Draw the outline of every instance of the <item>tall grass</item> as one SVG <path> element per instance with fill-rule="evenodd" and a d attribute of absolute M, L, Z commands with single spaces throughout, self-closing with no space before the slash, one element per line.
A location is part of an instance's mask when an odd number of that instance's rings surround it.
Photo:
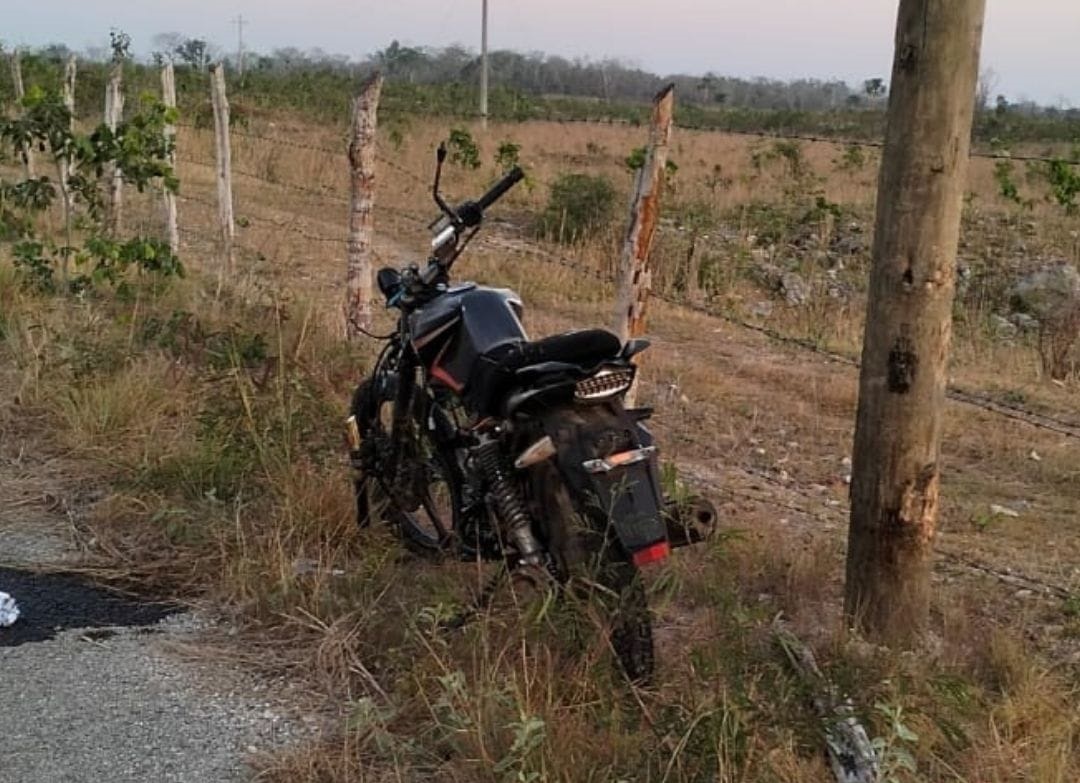
<path fill-rule="evenodd" d="M 215 301 L 201 274 L 164 290 L 138 289 L 134 300 L 46 298 L 21 291 L 7 263 L 0 263 L 0 422 L 32 421 L 48 445 L 81 460 L 87 477 L 108 490 L 78 523 L 95 565 L 117 576 L 229 616 L 237 636 L 206 642 L 216 657 L 302 682 L 332 726 L 320 740 L 258 762 L 268 780 L 639 781 L 818 781 L 826 779 L 819 724 L 808 694 L 773 643 L 772 622 L 779 613 L 813 645 L 828 675 L 852 696 L 873 736 L 887 736 L 891 725 L 874 703 L 900 709 L 915 732 L 916 781 L 1072 781 L 1080 768 L 1075 672 L 1049 662 L 1007 624 L 995 585 L 944 582 L 935 609 L 937 640 L 918 656 L 897 656 L 866 644 L 838 627 L 842 543 L 832 531 L 842 522 L 842 460 L 849 446 L 855 379 L 842 368 L 812 362 L 711 319 L 656 302 L 649 313 L 658 344 L 644 364 L 645 392 L 660 400 L 655 425 L 665 451 L 716 481 L 728 534 L 696 551 L 682 552 L 649 580 L 658 614 L 661 672 L 654 688 L 633 688 L 615 676 L 598 614 L 586 604 L 510 595 L 461 632 L 447 633 L 438 623 L 478 591 L 489 574 L 476 564 L 422 565 L 401 551 L 385 530 L 356 531 L 340 428 L 349 393 L 371 359 L 370 349 L 343 346 L 336 329 L 338 259 L 288 229 L 329 230 L 341 224 L 322 204 L 257 180 L 242 190 L 241 212 L 288 222 L 286 230 L 249 230 L 251 273 Z M 855 222 L 868 220 L 872 174 L 831 175 L 836 149 L 816 144 L 803 149 L 805 177 L 794 183 L 778 161 L 751 178 L 745 140 L 685 132 L 671 153 L 681 167 L 655 260 L 664 292 L 679 295 L 686 247 L 684 208 L 704 201 L 711 247 L 702 266 L 714 304 L 740 312 L 767 296 L 751 273 L 763 253 L 774 260 L 794 238 L 818 248 L 841 223 L 810 212 L 820 188 Z M 1016 432 L 958 416 L 947 439 L 952 464 L 978 470 L 952 480 L 943 526 L 951 535 L 1003 488 L 1037 497 L 1039 535 L 1059 538 L 1058 560 L 1069 564 L 1076 470 L 1068 447 L 1044 439 L 1020 448 Z M 547 185 L 569 168 L 607 176 L 624 192 L 630 181 L 621 159 L 641 139 L 634 129 L 498 124 L 481 144 L 485 162 L 501 137 L 521 142 L 536 183 L 501 204 L 519 227 L 547 201 Z M 525 242 L 523 253 L 492 247 L 461 260 L 458 273 L 518 288 L 530 304 L 526 324 L 535 335 L 610 320 L 611 288 L 568 268 L 546 265 Z M 236 160 L 268 180 L 321 185 L 331 194 L 344 192 L 344 166 L 316 152 L 252 143 Z M 846 350 L 858 344 L 859 299 L 793 310 L 777 305 L 773 326 Z M 988 347 L 978 334 L 960 344 L 958 368 L 967 377 L 1017 385 L 1031 362 L 1022 345 Z M 539 246 L 605 276 L 613 272 L 620 233 L 614 227 L 572 248 Z M 422 177 L 443 125 L 417 122 L 393 159 Z M 381 225 L 410 230 L 380 233 L 385 261 L 397 264 L 424 245 L 421 229 L 380 214 Z M 386 172 L 377 204 L 420 211 L 428 195 L 418 182 Z M 963 543 L 1016 556 L 1031 530 L 1018 528 Z M 453 171 L 446 184 L 457 195 L 476 194 L 494 172 Z M 208 137 L 185 130 L 180 149 L 209 154 Z M 334 131 L 295 125 L 314 144 L 335 144 Z M 1046 614 L 1022 627 L 1065 623 L 1059 608 L 1040 605 Z M 189 192 L 211 187 L 206 171 L 183 179 Z M 724 187 L 707 184 L 717 162 L 732 181 Z M 825 521 L 803 513 L 818 496 Z M 864 258 L 848 268 L 852 282 L 864 273 Z M 992 223 L 974 221 L 970 236 Z"/>

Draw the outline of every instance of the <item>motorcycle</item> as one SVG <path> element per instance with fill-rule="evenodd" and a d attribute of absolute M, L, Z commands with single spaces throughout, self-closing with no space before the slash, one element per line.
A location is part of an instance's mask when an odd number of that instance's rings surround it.
<path fill-rule="evenodd" d="M 609 640 L 626 675 L 635 682 L 648 679 L 654 668 L 652 626 L 640 570 L 667 558 L 672 547 L 703 540 L 716 518 L 706 500 L 677 504 L 664 499 L 654 438 L 645 425 L 652 409 L 624 407 L 624 396 L 635 380 L 634 357 L 650 345 L 645 339 L 620 340 L 614 333 L 598 329 L 572 331 L 531 342 L 522 324 L 523 304 L 513 291 L 450 281 L 452 266 L 482 226 L 486 211 L 524 177 L 516 166 L 479 198 L 451 206 L 439 192 L 446 148 L 438 149 L 432 196 L 441 213 L 432 225 L 431 254 L 424 267 L 382 268 L 377 275 L 378 288 L 399 317 L 369 375 L 356 389 L 346 423 L 359 525 L 385 521 L 409 549 L 423 555 L 501 562 L 507 571 L 534 574 L 556 586 L 583 585 L 602 598 L 610 612 Z"/>

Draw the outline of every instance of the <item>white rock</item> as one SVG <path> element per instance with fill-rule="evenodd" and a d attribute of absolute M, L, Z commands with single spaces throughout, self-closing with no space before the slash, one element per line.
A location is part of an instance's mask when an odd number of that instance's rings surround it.
<path fill-rule="evenodd" d="M 13 597 L 6 593 L 0 591 L 0 627 L 9 627 L 19 618 L 20 612 Z"/>
<path fill-rule="evenodd" d="M 990 513 L 993 515 L 997 515 L 1015 518 L 1020 517 L 1020 513 L 1008 507 L 996 504 L 990 504 Z"/>
<path fill-rule="evenodd" d="M 1032 449 L 1028 454 L 1028 458 L 1032 460 L 1037 462 L 1041 461 L 1041 457 L 1036 450 Z"/>
<path fill-rule="evenodd" d="M 1018 332 L 1018 326 L 1005 317 L 996 314 L 990 316 L 990 327 L 995 336 L 1004 339 L 1009 339 L 1015 337 Z"/>

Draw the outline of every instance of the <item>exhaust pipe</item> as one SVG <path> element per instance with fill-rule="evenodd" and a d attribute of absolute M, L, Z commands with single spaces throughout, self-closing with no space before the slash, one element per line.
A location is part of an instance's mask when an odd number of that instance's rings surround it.
<path fill-rule="evenodd" d="M 669 543 L 672 548 L 683 547 L 704 541 L 711 537 L 718 525 L 718 514 L 712 502 L 701 496 L 694 495 L 682 501 L 668 500 L 664 507 L 664 515 Z"/>

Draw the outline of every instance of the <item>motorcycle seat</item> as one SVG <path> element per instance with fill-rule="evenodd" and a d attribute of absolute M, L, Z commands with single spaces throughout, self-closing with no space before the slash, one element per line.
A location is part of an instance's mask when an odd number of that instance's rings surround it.
<path fill-rule="evenodd" d="M 567 332 L 533 341 L 504 344 L 490 355 L 502 369 L 512 371 L 528 366 L 549 362 L 561 362 L 573 364 L 592 364 L 617 357 L 622 349 L 622 343 L 616 335 L 602 328 Z"/>

